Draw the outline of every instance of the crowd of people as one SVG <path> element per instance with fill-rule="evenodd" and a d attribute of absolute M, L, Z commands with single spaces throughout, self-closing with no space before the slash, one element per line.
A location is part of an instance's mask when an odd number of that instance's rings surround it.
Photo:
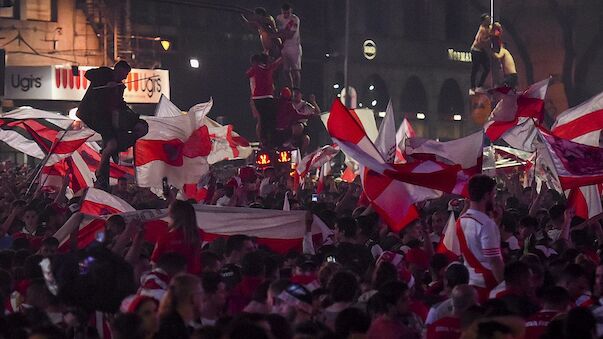
<path fill-rule="evenodd" d="M 110 217 L 96 241 L 83 249 L 74 244 L 60 245 L 53 235 L 77 209 L 77 198 L 68 201 L 58 192 L 37 191 L 33 197 L 26 198 L 28 168 L 7 165 L 2 168 L 2 210 L 0 246 L 0 298 L 5 309 L 0 319 L 0 338 L 418 338 L 596 338 L 603 334 L 602 312 L 603 274 L 599 246 L 603 231 L 598 219 L 582 220 L 565 207 L 562 196 L 554 191 L 520 187 L 519 173 L 491 178 L 482 174 L 472 178 L 468 185 L 469 199 L 449 196 L 419 204 L 420 216 L 398 232 L 393 232 L 363 200 L 360 186 L 329 176 L 317 202 L 312 199 L 315 189 L 311 181 L 303 189 L 294 190 L 286 172 L 269 168 L 257 174 L 232 168 L 219 170 L 208 181 L 208 193 L 201 203 L 229 206 L 281 209 L 286 191 L 292 209 L 303 209 L 319 217 L 333 232 L 334 238 L 315 242 L 305 238 L 298 251 L 277 254 L 244 233 L 205 242 L 191 202 L 176 199 L 172 191 L 166 200 L 121 179 L 111 191 L 139 208 L 169 208 L 169 233 L 155 243 L 144 242 L 144 227 L 136 220 L 128 223 L 119 215 Z M 461 257 L 439 250 L 451 213 L 458 221 L 455 225 L 460 241 Z M 59 293 L 55 293 L 42 264 L 47 257 L 52 262 Z M 309 234 L 312 218 L 308 218 L 304 230 Z M 73 267 L 66 264 L 72 257 L 78 258 Z M 111 262 L 110 268 L 100 263 Z"/>

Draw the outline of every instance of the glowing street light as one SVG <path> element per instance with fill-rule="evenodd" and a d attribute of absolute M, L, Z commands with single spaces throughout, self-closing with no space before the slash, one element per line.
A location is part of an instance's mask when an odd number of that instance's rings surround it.
<path fill-rule="evenodd" d="M 198 68 L 200 67 L 200 63 L 198 59 L 196 58 L 191 58 L 190 61 L 190 67 L 193 68 Z"/>
<path fill-rule="evenodd" d="M 377 100 L 373 100 L 371 103 L 371 104 L 373 107 L 377 105 Z"/>
<path fill-rule="evenodd" d="M 462 116 L 459 114 L 454 114 L 453 116 L 453 120 L 456 121 L 460 121 L 462 120 Z"/>
<path fill-rule="evenodd" d="M 374 85 L 370 85 L 369 88 L 370 91 L 373 91 L 375 87 Z"/>
<path fill-rule="evenodd" d="M 380 118 L 384 118 L 386 116 L 386 112 L 384 111 L 380 111 L 378 114 L 378 115 Z"/>
<path fill-rule="evenodd" d="M 339 89 L 340 87 L 341 86 L 337 83 L 333 85 L 334 90 L 335 89 Z"/>
<path fill-rule="evenodd" d="M 416 118 L 419 120 L 424 120 L 426 117 L 427 116 L 423 113 L 420 112 L 416 114 Z"/>
<path fill-rule="evenodd" d="M 162 47 L 165 50 L 163 51 L 168 51 L 170 48 L 171 44 L 169 40 L 161 40 L 160 43 Z"/>

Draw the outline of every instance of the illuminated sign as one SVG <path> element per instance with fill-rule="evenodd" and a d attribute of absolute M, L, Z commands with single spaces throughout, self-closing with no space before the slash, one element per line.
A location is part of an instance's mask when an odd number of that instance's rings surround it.
<path fill-rule="evenodd" d="M 460 62 L 471 63 L 472 59 L 471 54 L 470 52 L 462 51 L 457 51 L 449 47 L 448 52 L 448 59 L 452 61 L 456 61 Z"/>
<path fill-rule="evenodd" d="M 256 166 L 261 167 L 265 167 L 275 165 L 289 165 L 293 158 L 292 151 L 288 150 L 277 150 L 273 151 L 256 151 L 255 162 Z"/>
<path fill-rule="evenodd" d="M 277 161 L 280 163 L 289 163 L 291 160 L 291 152 L 286 150 L 282 151 L 279 151 Z"/>
<path fill-rule="evenodd" d="M 366 59 L 371 60 L 375 58 L 377 53 L 377 48 L 375 42 L 372 40 L 365 40 L 363 44 L 363 54 Z"/>
<path fill-rule="evenodd" d="M 269 153 L 265 152 L 258 152 L 256 156 L 256 165 L 260 166 L 260 167 L 264 166 L 268 166 L 271 165 L 272 161 Z"/>
<path fill-rule="evenodd" d="M 16 66 L 6 67 L 4 88 L 6 99 L 13 99 L 52 100 L 79 101 L 82 99 L 90 85 L 90 81 L 85 76 L 86 72 L 94 67 L 88 66 L 78 66 L 78 73 L 74 74 L 71 67 L 56 65 L 51 66 Z M 169 71 L 157 69 L 132 69 L 125 81 L 124 100 L 128 103 L 157 103 L 163 93 L 168 99 L 170 94 L 169 83 Z"/>

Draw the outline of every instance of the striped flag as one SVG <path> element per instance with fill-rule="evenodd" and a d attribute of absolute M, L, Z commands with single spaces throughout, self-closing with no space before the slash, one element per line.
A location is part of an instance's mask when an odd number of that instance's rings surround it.
<path fill-rule="evenodd" d="M 73 121 L 71 118 L 55 113 L 48 112 L 27 107 L 22 107 L 4 114 L 0 118 L 0 141 L 3 141 L 13 148 L 30 156 L 40 159 L 44 158 L 49 151 L 59 132 L 66 130 L 72 125 Z"/>
<path fill-rule="evenodd" d="M 437 253 L 445 254 L 452 261 L 457 261 L 461 255 L 460 244 L 457 236 L 456 229 L 456 222 L 455 217 L 453 212 L 451 212 L 447 223 L 443 231 L 443 235 L 441 240 L 436 249 Z"/>
<path fill-rule="evenodd" d="M 330 161 L 339 153 L 340 149 L 338 145 L 335 144 L 331 145 L 326 145 L 303 157 L 297 166 L 296 170 L 300 178 L 303 178 L 311 171 L 322 167 L 325 163 Z"/>
<path fill-rule="evenodd" d="M 596 96 L 577 106 L 569 109 L 558 115 L 556 120 L 551 129 L 552 134 L 562 138 L 571 140 L 578 143 L 594 146 L 599 146 L 599 139 L 603 125 L 603 92 Z"/>
<path fill-rule="evenodd" d="M 202 205 L 194 205 L 199 229 L 203 236 L 203 241 L 212 241 L 217 238 L 237 234 L 244 234 L 257 238 L 258 243 L 266 246 L 279 253 L 286 253 L 293 249 L 301 249 L 303 240 L 306 211 L 265 210 L 261 209 L 232 207 L 221 207 Z M 75 227 L 78 231 L 78 248 L 84 248 L 94 241 L 96 233 L 104 230 L 104 225 L 109 215 L 99 216 L 84 215 L 81 221 L 77 222 L 77 215 L 66 222 L 54 235 L 63 249 Z M 128 221 L 136 218 L 142 219 L 145 230 L 145 240 L 153 244 L 168 231 L 166 219 L 168 210 L 138 210 L 130 212 L 118 213 Z M 314 216 L 311 232 L 315 241 L 321 243 L 332 236 L 332 232 L 318 217 Z"/>
<path fill-rule="evenodd" d="M 405 163 L 406 161 L 404 158 L 403 153 L 405 149 L 406 145 L 406 140 L 409 138 L 413 138 L 417 136 L 412 126 L 406 117 L 405 117 L 402 122 L 396 133 L 396 152 L 395 163 Z"/>
<path fill-rule="evenodd" d="M 98 216 L 112 214 L 136 211 L 133 207 L 125 201 L 118 197 L 99 189 L 91 187 L 87 189 L 87 190 L 80 204 L 80 212 L 85 214 Z"/>
<path fill-rule="evenodd" d="M 531 143 L 526 142 L 531 136 L 532 140 L 535 135 L 535 131 L 532 125 L 525 125 L 526 121 L 533 120 L 539 122 L 543 121 L 543 115 L 544 101 L 550 80 L 549 78 L 533 84 L 526 90 L 520 93 L 516 93 L 507 88 L 503 88 L 495 90 L 502 98 L 492 112 L 489 121 L 484 126 L 485 133 L 492 142 L 501 138 L 514 148 L 520 149 L 528 151 L 533 150 Z"/>

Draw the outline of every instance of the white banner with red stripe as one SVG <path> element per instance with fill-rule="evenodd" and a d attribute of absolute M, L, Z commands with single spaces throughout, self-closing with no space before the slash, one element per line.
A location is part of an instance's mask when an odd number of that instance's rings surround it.
<path fill-rule="evenodd" d="M 194 205 L 198 226 L 203 236 L 203 241 L 211 241 L 219 237 L 242 234 L 257 238 L 257 242 L 266 246 L 280 253 L 285 253 L 293 248 L 301 250 L 302 242 L 305 232 L 305 221 L 306 211 L 289 211 L 231 207 L 222 207 L 203 205 Z M 105 221 L 108 215 L 103 217 L 84 215 L 80 222 L 76 222 L 82 215 L 77 213 L 60 229 L 54 235 L 63 247 L 67 244 L 69 236 L 76 226 L 79 230 L 77 235 L 78 243 L 78 248 L 84 248 L 95 240 L 96 233 L 104 230 Z M 120 213 L 128 222 L 136 217 L 144 221 L 145 239 L 149 242 L 154 243 L 168 231 L 166 219 L 167 210 L 154 209 Z M 314 240 L 320 244 L 332 236 L 332 232 L 318 217 L 313 216 L 312 232 Z"/>

